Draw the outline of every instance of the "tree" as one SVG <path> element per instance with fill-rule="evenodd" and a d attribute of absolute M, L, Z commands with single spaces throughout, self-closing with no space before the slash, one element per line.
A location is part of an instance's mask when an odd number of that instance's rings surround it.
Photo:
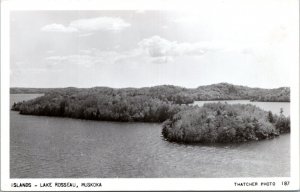
<path fill-rule="evenodd" d="M 273 115 L 271 111 L 269 111 L 268 114 L 268 119 L 270 123 L 274 123 L 274 119 Z"/>

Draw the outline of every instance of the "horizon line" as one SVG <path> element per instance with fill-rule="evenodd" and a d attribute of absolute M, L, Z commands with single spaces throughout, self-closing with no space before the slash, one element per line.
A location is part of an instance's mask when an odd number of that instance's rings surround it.
<path fill-rule="evenodd" d="M 200 87 L 215 85 L 226 84 L 235 86 L 239 86 L 251 88 L 269 89 L 289 88 L 291 87 L 289 86 L 282 86 L 270 88 L 266 88 L 254 86 L 243 85 L 235 84 L 225 82 L 221 82 L 219 83 L 211 83 L 213 84 L 200 85 L 196 87 L 187 87 L 178 85 L 170 84 L 159 84 L 150 86 L 136 87 L 116 87 L 104 86 L 98 85 L 100 86 L 84 87 L 69 86 L 61 87 L 23 87 L 15 86 L 11 87 L 11 86 L 8 88 L 24 88 L 41 89 L 59 89 L 70 88 L 87 89 L 101 87 L 117 89 L 127 89 L 131 88 L 134 89 L 147 88 L 163 86 L 172 86 L 184 88 L 189 89 L 196 89 Z"/>

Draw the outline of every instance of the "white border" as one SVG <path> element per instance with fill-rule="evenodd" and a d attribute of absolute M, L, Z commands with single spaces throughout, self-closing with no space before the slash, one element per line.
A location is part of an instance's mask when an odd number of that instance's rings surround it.
<path fill-rule="evenodd" d="M 203 190 L 207 191 L 212 190 L 241 190 L 245 191 L 250 190 L 299 190 L 299 86 L 299 58 L 292 58 L 291 61 L 294 65 L 290 72 L 292 81 L 291 92 L 291 145 L 291 177 L 281 178 L 195 178 L 191 179 L 175 178 L 168 178 L 122 179 L 64 179 L 10 179 L 9 176 L 9 112 L 9 88 L 10 72 L 9 67 L 10 57 L 9 53 L 10 39 L 9 25 L 10 11 L 19 10 L 142 10 L 173 9 L 180 10 L 184 9 L 188 10 L 197 8 L 197 0 L 84 0 L 10 0 L 1 2 L 1 190 L 8 191 L 12 190 L 15 191 L 44 191 L 49 190 L 53 191 L 57 190 L 62 191 L 90 191 L 95 190 L 99 191 L 124 190 L 128 191 L 139 190 Z M 10 184 L 14 182 L 30 182 L 34 185 L 38 185 L 42 182 L 75 182 L 79 185 L 82 182 L 102 182 L 102 188 L 84 188 L 80 187 L 76 188 L 56 188 L 58 187 L 46 188 L 35 187 L 29 188 L 12 188 Z M 234 182 L 271 182 L 276 182 L 276 186 L 240 187 L 234 186 Z M 282 181 L 290 181 L 289 187 L 281 185 Z M 299 56 L 299 45 L 292 49 Z M 295 1 L 299 8 L 299 0 L 288 0 Z M 259 0 L 252 0 L 257 3 Z M 299 42 L 298 36 L 297 41 Z"/>

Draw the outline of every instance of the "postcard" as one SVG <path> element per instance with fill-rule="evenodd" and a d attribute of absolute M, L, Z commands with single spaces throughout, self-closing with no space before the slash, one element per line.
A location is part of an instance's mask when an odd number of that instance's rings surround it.
<path fill-rule="evenodd" d="M 6 191 L 192 191 L 200 191 L 299 190 L 299 0 L 173 0 L 59 0 L 7 0 L 1 2 L 1 190 Z"/>

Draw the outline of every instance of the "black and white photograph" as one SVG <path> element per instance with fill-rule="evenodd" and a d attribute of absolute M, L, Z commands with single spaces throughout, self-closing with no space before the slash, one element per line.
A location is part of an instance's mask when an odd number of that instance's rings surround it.
<path fill-rule="evenodd" d="M 154 1 L 158 4 L 170 5 L 170 9 L 161 7 L 153 8 L 145 6 L 129 8 L 115 7 L 101 8 L 108 1 L 100 1 L 94 9 L 64 9 L 58 6 L 54 9 L 9 9 L 9 17 L 2 18 L 10 30 L 2 29 L 2 47 L 1 75 L 7 69 L 5 77 L 1 76 L 1 118 L 7 118 L 6 124 L 1 124 L 1 170 L 5 167 L 7 178 L 15 181 L 4 184 L 12 190 L 52 190 L 63 186 L 65 190 L 104 190 L 105 179 L 117 179 L 115 184 L 136 179 L 177 179 L 184 183 L 186 179 L 239 179 L 230 181 L 231 188 L 251 186 L 269 190 L 299 188 L 299 164 L 299 142 L 299 41 L 299 0 L 247 0 L 243 1 L 227 0 L 204 0 L 200 1 L 173 1 L 179 8 L 172 8 L 172 2 Z M 187 185 L 180 189 L 202 189 L 195 185 Z M 72 179 L 86 179 L 86 183 L 74 183 Z M 217 182 L 205 189 L 215 189 Z M 261 183 L 259 178 L 269 178 Z M 3 164 L 4 153 L 8 156 Z M 46 183 L 43 179 L 55 180 Z M 65 183 L 56 183 L 63 178 Z M 165 189 L 174 189 L 166 184 Z M 7 143 L 3 146 L 3 137 Z M 253 179 L 248 184 L 247 178 Z"/>

